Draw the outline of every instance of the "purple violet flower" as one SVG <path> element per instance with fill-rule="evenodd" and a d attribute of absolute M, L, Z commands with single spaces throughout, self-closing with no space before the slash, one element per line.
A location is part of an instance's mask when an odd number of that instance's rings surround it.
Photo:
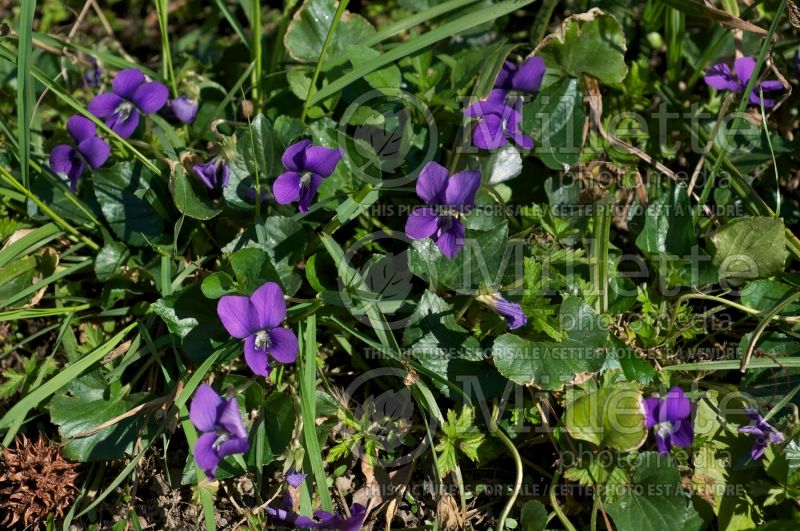
<path fill-rule="evenodd" d="M 98 64 L 96 59 L 92 57 L 90 60 L 92 66 L 85 72 L 83 80 L 83 84 L 85 87 L 94 88 L 98 87 L 100 85 L 102 78 L 102 71 Z"/>
<path fill-rule="evenodd" d="M 90 112 L 99 118 L 103 119 L 108 126 L 122 138 L 127 138 L 131 136 L 138 126 L 141 114 L 147 115 L 157 113 L 166 103 L 169 95 L 166 86 L 158 82 L 146 82 L 144 74 L 136 69 L 126 69 L 119 72 L 115 77 L 112 83 L 112 92 L 98 95 L 93 98 L 89 104 L 88 108 Z"/>
<path fill-rule="evenodd" d="M 267 514 L 286 524 L 292 525 L 297 529 L 317 529 L 325 531 L 360 531 L 362 525 L 366 517 L 366 507 L 355 502 L 350 508 L 350 512 L 351 516 L 346 518 L 341 515 L 336 515 L 322 510 L 314 512 L 316 520 L 303 516 L 298 515 L 286 508 L 278 508 L 266 507 Z"/>
<path fill-rule="evenodd" d="M 284 205 L 298 201 L 299 212 L 308 212 L 311 201 L 323 180 L 331 175 L 342 156 L 342 150 L 312 145 L 311 140 L 303 140 L 288 147 L 283 154 L 282 159 L 283 165 L 288 171 L 278 176 L 273 185 L 273 194 L 278 203 Z"/>
<path fill-rule="evenodd" d="M 764 454 L 769 444 L 778 444 L 783 442 L 784 438 L 783 434 L 767 422 L 761 414 L 756 409 L 747 409 L 746 411 L 752 422 L 746 426 L 740 426 L 737 430 L 741 433 L 745 433 L 753 436 L 756 438 L 751 451 L 751 458 L 758 461 Z"/>
<path fill-rule="evenodd" d="M 244 347 L 245 361 L 255 374 L 268 377 L 271 370 L 269 357 L 282 364 L 294 363 L 298 353 L 298 339 L 291 330 L 278 326 L 286 319 L 286 305 L 281 288 L 275 282 L 268 282 L 256 289 L 250 297 L 234 295 L 223 296 L 218 302 L 217 313 L 224 326 L 231 336 L 245 340 Z"/>
<path fill-rule="evenodd" d="M 492 294 L 485 294 L 477 296 L 478 301 L 486 305 L 502 316 L 506 321 L 509 330 L 513 330 L 521 327 L 527 324 L 528 319 L 522 308 L 519 304 L 511 302 L 505 299 L 497 292 Z"/>
<path fill-rule="evenodd" d="M 76 147 L 65 144 L 55 146 L 50 155 L 50 165 L 54 172 L 65 175 L 69 178 L 70 188 L 74 193 L 77 189 L 78 181 L 87 164 L 92 170 L 99 168 L 106 162 L 110 153 L 110 147 L 106 142 L 96 136 L 96 126 L 92 121 L 82 116 L 74 115 L 67 122 L 67 130 L 74 142 Z"/>
<path fill-rule="evenodd" d="M 462 220 L 463 214 L 474 206 L 476 193 L 480 185 L 480 172 L 473 170 L 462 171 L 450 176 L 446 168 L 435 162 L 429 162 L 422 170 L 416 184 L 416 193 L 428 206 L 416 208 L 408 218 L 405 227 L 405 232 L 408 237 L 415 240 L 431 238 L 446 257 L 453 258 L 464 245 L 465 227 Z"/>
<path fill-rule="evenodd" d="M 714 65 L 705 76 L 705 81 L 707 85 L 718 90 L 725 91 L 743 92 L 752 77 L 757 61 L 752 57 L 742 57 L 736 59 L 734 64 L 735 75 L 727 64 L 721 63 Z M 761 90 L 765 93 L 783 90 L 783 86 L 779 80 L 768 80 L 755 84 L 754 89 L 749 96 L 750 104 L 761 105 Z M 764 98 L 763 103 L 765 108 L 772 108 L 777 100 Z"/>
<path fill-rule="evenodd" d="M 198 112 L 198 103 L 184 95 L 177 98 L 170 100 L 169 104 L 171 112 L 177 120 L 184 124 L 189 124 L 194 121 Z"/>
<path fill-rule="evenodd" d="M 543 58 L 534 56 L 527 59 L 522 63 L 518 65 L 510 61 L 505 61 L 503 66 L 496 79 L 494 88 L 509 91 L 514 90 L 525 93 L 535 93 L 539 91 L 546 71 L 546 67 Z"/>
<path fill-rule="evenodd" d="M 206 163 L 192 166 L 193 173 L 197 176 L 208 189 L 213 190 L 220 190 L 224 188 L 228 185 L 230 170 L 228 165 L 219 158 L 215 158 Z"/>
<path fill-rule="evenodd" d="M 670 389 L 665 398 L 652 397 L 644 399 L 644 407 L 646 419 L 645 424 L 646 429 L 654 428 L 657 449 L 663 455 L 667 455 L 672 446 L 685 447 L 691 446 L 693 439 L 693 430 L 691 418 L 691 403 L 681 389 L 677 386 Z"/>
<path fill-rule="evenodd" d="M 464 112 L 465 116 L 478 119 L 472 138 L 475 146 L 481 149 L 493 150 L 508 144 L 510 139 L 519 147 L 526 150 L 531 150 L 535 145 L 531 138 L 523 134 L 521 129 L 522 115 L 518 107 L 522 99 L 514 98 L 510 103 L 506 91 L 499 89 L 493 89 L 487 99 L 475 102 L 467 107 Z"/>
<path fill-rule="evenodd" d="M 308 475 L 296 470 L 294 470 L 287 474 L 285 479 L 287 484 L 294 488 L 299 488 L 300 486 L 307 476 Z"/>
<path fill-rule="evenodd" d="M 202 384 L 195 393 L 191 403 L 189 417 L 194 426 L 202 433 L 195 443 L 194 454 L 196 463 L 205 472 L 208 479 L 214 479 L 219 461 L 226 456 L 238 453 L 246 453 L 249 449 L 249 443 L 236 398 L 223 399 L 208 384 Z"/>

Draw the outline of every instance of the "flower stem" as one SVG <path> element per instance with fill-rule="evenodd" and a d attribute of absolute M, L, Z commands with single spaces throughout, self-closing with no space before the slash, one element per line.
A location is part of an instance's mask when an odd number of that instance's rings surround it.
<path fill-rule="evenodd" d="M 497 531 L 504 531 L 505 527 L 505 521 L 509 514 L 517 498 L 520 491 L 523 479 L 523 468 L 520 456 L 514 444 L 500 428 L 497 424 L 497 418 L 499 414 L 499 409 L 495 403 L 489 426 L 489 431 L 501 440 L 511 454 L 515 463 L 516 475 L 514 488 L 510 497 L 503 509 L 497 521 Z"/>
<path fill-rule="evenodd" d="M 573 524 L 569 520 L 558 502 L 556 495 L 556 489 L 561 477 L 561 471 L 557 470 L 551 483 L 549 495 L 551 504 L 559 519 L 567 531 L 577 531 Z"/>

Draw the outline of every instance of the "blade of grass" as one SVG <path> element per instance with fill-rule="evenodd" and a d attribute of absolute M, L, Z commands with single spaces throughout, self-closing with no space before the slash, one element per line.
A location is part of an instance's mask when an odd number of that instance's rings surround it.
<path fill-rule="evenodd" d="M 593 258 L 591 270 L 594 289 L 598 296 L 595 308 L 598 313 L 605 313 L 608 309 L 608 286 L 609 282 L 608 261 L 608 257 L 610 233 L 610 228 L 612 219 L 611 208 L 602 208 L 606 205 L 599 205 L 594 216 L 593 239 L 592 249 L 593 253 Z"/>
<path fill-rule="evenodd" d="M 45 245 L 51 241 L 60 237 L 63 233 L 55 223 L 48 223 L 35 229 L 31 232 L 23 236 L 4 249 L 0 250 L 0 269 L 11 261 L 31 253 Z"/>
<path fill-rule="evenodd" d="M 739 369 L 741 364 L 740 360 L 722 360 L 718 361 L 708 361 L 671 365 L 662 367 L 662 371 L 701 371 L 732 370 Z M 800 368 L 800 358 L 796 357 L 788 357 L 775 360 L 767 358 L 757 358 L 752 360 L 749 364 L 750 369 L 783 368 Z"/>
<path fill-rule="evenodd" d="M 368 38 L 356 44 L 359 46 L 371 47 L 384 41 L 402 32 L 420 25 L 449 12 L 461 8 L 474 4 L 480 0 L 450 0 L 414 14 L 392 24 L 387 25 Z M 328 71 L 333 68 L 349 61 L 349 57 L 345 54 L 341 54 L 325 60 L 324 70 Z"/>
<path fill-rule="evenodd" d="M 0 167 L 0 175 L 5 181 L 28 197 L 32 202 L 58 225 L 69 233 L 82 241 L 94 251 L 99 251 L 100 246 L 86 236 L 81 233 L 68 222 L 62 218 L 45 204 L 25 186 L 14 178 L 15 177 L 4 168 Z"/>
<path fill-rule="evenodd" d="M 32 56 L 32 43 L 33 23 L 35 15 L 36 5 L 36 0 L 22 1 L 21 6 L 17 60 L 17 119 L 18 137 L 21 157 L 20 161 L 22 181 L 25 187 L 28 187 L 30 182 L 29 167 L 31 135 L 30 137 L 30 128 L 33 115 L 33 81 L 31 76 Z"/>
<path fill-rule="evenodd" d="M 346 10 L 349 0 L 340 0 L 325 39 L 308 89 L 306 98 L 303 107 L 300 118 L 301 123 L 305 123 L 306 116 L 310 105 L 309 104 L 311 97 L 316 90 L 316 86 L 323 62 L 323 60 L 337 28 L 340 20 Z"/>
<path fill-rule="evenodd" d="M 740 368 L 740 372 L 745 373 L 756 345 L 761 336 L 766 329 L 773 317 L 777 315 L 785 308 L 795 301 L 800 297 L 800 290 L 787 296 L 773 307 L 772 309 L 765 313 L 761 321 L 753 332 L 745 352 Z"/>
<path fill-rule="evenodd" d="M 178 96 L 177 86 L 172 62 L 168 22 L 168 0 L 154 0 L 160 30 L 162 55 L 162 76 L 168 80 L 174 97 Z"/>
<path fill-rule="evenodd" d="M 251 19 L 250 23 L 252 35 L 251 58 L 254 65 L 251 93 L 255 109 L 259 112 L 261 111 L 262 95 L 261 87 L 263 82 L 262 32 L 261 21 L 261 4 L 260 0 L 251 0 Z"/>
<path fill-rule="evenodd" d="M 510 13 L 531 3 L 535 0 L 505 0 L 459 18 L 434 29 L 370 60 L 366 61 L 357 68 L 342 76 L 323 87 L 308 100 L 308 105 L 314 105 L 330 97 L 364 76 L 380 68 L 445 39 L 474 27 Z"/>
<path fill-rule="evenodd" d="M 223 0 L 214 0 L 215 4 L 220 11 L 239 37 L 242 43 L 249 49 L 251 48 L 251 43 L 246 37 L 243 28 Z"/>
<path fill-rule="evenodd" d="M 10 299 L 0 300 L 0 307 L 9 306 L 25 299 L 36 292 L 54 282 L 92 265 L 93 260 L 89 259 L 58 271 L 47 277 L 16 293 Z"/>
<path fill-rule="evenodd" d="M 316 314 L 311 314 L 305 320 L 305 334 L 301 334 L 301 346 L 302 360 L 298 367 L 300 371 L 300 403 L 303 426 L 303 437 L 306 451 L 305 455 L 309 462 L 314 477 L 318 495 L 323 509 L 329 512 L 334 510 L 327 483 L 319 440 L 318 441 L 316 430 Z"/>

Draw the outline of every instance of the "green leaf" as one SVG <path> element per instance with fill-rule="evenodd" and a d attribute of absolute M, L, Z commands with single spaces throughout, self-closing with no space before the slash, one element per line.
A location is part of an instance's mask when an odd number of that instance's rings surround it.
<path fill-rule="evenodd" d="M 471 230 L 470 220 L 478 221 L 481 213 L 474 211 L 467 216 L 467 230 L 464 247 L 452 260 L 444 256 L 434 242 L 428 239 L 414 241 L 409 254 L 409 267 L 414 274 L 436 286 L 462 292 L 468 292 L 484 288 L 498 289 L 503 283 L 503 278 L 512 273 L 509 265 L 510 259 L 508 255 L 508 232 L 507 221 L 500 219 L 491 230 Z"/>
<path fill-rule="evenodd" d="M 98 279 L 102 281 L 107 280 L 113 276 L 119 268 L 123 266 L 127 261 L 130 254 L 129 250 L 123 243 L 117 242 L 109 242 L 99 251 L 95 260 L 94 269 Z"/>
<path fill-rule="evenodd" d="M 675 466 L 668 457 L 664 457 L 654 452 L 646 452 L 639 454 L 636 458 L 632 484 L 628 486 L 618 500 L 605 504 L 605 510 L 611 516 L 619 531 L 638 531 L 656 529 L 660 531 L 678 531 L 696 527 L 691 525 L 698 516 L 691 504 L 690 499 L 682 490 L 680 474 Z"/>
<path fill-rule="evenodd" d="M 336 4 L 327 0 L 306 0 L 301 7 L 295 14 L 286 32 L 284 39 L 284 44 L 290 56 L 299 62 L 315 63 L 319 61 L 324 65 L 327 61 L 320 57 L 326 37 L 333 21 Z M 374 35 L 375 31 L 371 24 L 365 19 L 359 15 L 346 11 L 341 19 L 338 27 L 332 38 L 327 51 L 327 58 L 339 55 L 346 54 L 350 47 L 367 39 Z"/>
<path fill-rule="evenodd" d="M 113 166 L 96 170 L 93 175 L 94 192 L 103 214 L 115 235 L 128 244 L 134 246 L 145 246 L 161 238 L 164 234 L 164 222 L 150 204 L 138 196 L 137 191 L 147 190 L 154 175 L 140 163 L 120 162 Z"/>
<path fill-rule="evenodd" d="M 236 291 L 234 281 L 228 274 L 222 271 L 216 271 L 204 279 L 201 285 L 201 289 L 205 297 L 212 299 L 218 299 L 225 295 L 233 293 Z"/>
<path fill-rule="evenodd" d="M 281 284 L 289 296 L 297 292 L 302 282 L 300 275 L 296 271 L 295 264 L 302 261 L 308 239 L 306 233 L 298 222 L 290 218 L 281 216 L 270 216 L 260 226 L 248 228 L 243 234 L 223 248 L 223 253 L 232 253 L 240 249 L 249 248 L 259 248 L 267 253 L 280 279 Z"/>
<path fill-rule="evenodd" d="M 584 123 L 586 117 L 583 102 L 583 97 L 578 78 L 569 78 L 557 82 L 544 88 L 533 100 L 524 105 L 522 130 L 535 139 L 535 153 L 549 169 L 562 170 L 565 165 L 571 166 L 578 162 L 580 157 Z"/>
<path fill-rule="evenodd" d="M 769 312 L 779 303 L 796 290 L 789 285 L 773 280 L 762 279 L 749 282 L 741 291 L 741 300 L 742 304 L 762 312 Z M 780 313 L 782 315 L 795 315 L 800 313 L 800 303 L 795 302 L 783 309 Z"/>
<path fill-rule="evenodd" d="M 542 531 L 546 529 L 547 518 L 548 514 L 544 505 L 540 502 L 536 500 L 530 500 L 523 505 L 520 515 L 520 524 L 523 531 Z"/>
<path fill-rule="evenodd" d="M 642 446 L 647 436 L 644 412 L 642 408 L 642 393 L 637 383 L 625 383 L 605 387 L 590 393 L 586 393 L 566 405 L 565 426 L 573 438 L 589 441 L 601 448 L 610 448 L 626 452 Z"/>
<path fill-rule="evenodd" d="M 411 351 L 422 366 L 434 372 L 442 378 L 442 382 L 435 382 L 440 392 L 446 396 L 451 396 L 450 386 L 443 382 L 451 382 L 451 385 L 462 387 L 467 391 L 480 389 L 484 398 L 498 394 L 503 390 L 506 382 L 485 360 L 478 340 L 459 324 L 452 312 L 452 305 L 431 291 L 425 291 L 422 296 L 419 303 L 407 325 L 403 337 L 404 344 L 412 345 Z"/>
<path fill-rule="evenodd" d="M 205 297 L 199 285 L 192 285 L 178 293 L 159 299 L 151 305 L 152 310 L 164 320 L 170 332 L 181 339 L 183 348 L 191 359 L 197 362 L 202 361 L 215 351 L 218 346 L 229 337 L 222 326 L 216 311 L 216 302 Z"/>
<path fill-rule="evenodd" d="M 70 439 L 77 435 L 95 429 L 104 423 L 123 414 L 148 400 L 146 394 L 129 395 L 119 382 L 108 385 L 100 373 L 96 371 L 71 382 L 63 393 L 55 396 L 51 402 L 50 411 L 51 422 L 59 426 L 59 433 L 65 441 L 69 440 L 62 450 L 65 457 L 83 462 L 117 459 L 132 451 L 144 416 L 140 415 L 133 415 L 109 426 L 92 435 Z"/>
<path fill-rule="evenodd" d="M 181 164 L 176 164 L 171 174 L 171 189 L 175 205 L 180 212 L 191 218 L 202 220 L 212 219 L 220 213 L 221 209 L 216 207 L 213 202 L 208 196 L 207 191 L 198 180 L 193 178 L 187 174 L 184 168 Z"/>
<path fill-rule="evenodd" d="M 750 279 L 770 277 L 783 271 L 787 255 L 785 229 L 781 220 L 765 217 L 745 217 L 733 221 L 723 226 L 711 237 L 714 249 L 713 262 L 719 269 L 719 278 L 739 278 Z"/>
<path fill-rule="evenodd" d="M 667 253 L 678 256 L 688 256 L 697 242 L 692 221 L 692 210 L 688 197 L 686 189 L 683 185 L 677 185 L 670 194 L 664 194 L 652 202 L 647 208 L 645 218 L 644 227 L 636 240 L 636 246 L 646 254 Z"/>
<path fill-rule="evenodd" d="M 552 341 L 529 340 L 512 334 L 504 334 L 496 339 L 492 348 L 492 355 L 497 369 L 504 376 L 521 385 L 534 385 L 547 390 L 559 390 L 568 384 L 583 380 L 601 368 L 605 360 L 605 348 L 609 331 L 600 321 L 590 306 L 576 297 L 570 297 L 561 304 L 560 321 L 569 338 L 559 343 Z"/>
<path fill-rule="evenodd" d="M 257 248 L 247 248 L 236 252 L 230 256 L 230 263 L 241 292 L 245 294 L 250 294 L 266 282 L 271 281 L 280 283 L 281 280 L 274 267 L 270 262 L 270 258 L 267 253 Z"/>
<path fill-rule="evenodd" d="M 535 54 L 543 58 L 548 68 L 557 68 L 570 75 L 579 78 L 585 73 L 598 79 L 602 84 L 613 85 L 620 84 L 627 74 L 627 68 L 624 57 L 627 48 L 624 34 L 621 26 L 615 17 L 594 7 L 588 12 L 571 16 L 565 20 L 555 32 L 544 39 L 537 48 Z"/>

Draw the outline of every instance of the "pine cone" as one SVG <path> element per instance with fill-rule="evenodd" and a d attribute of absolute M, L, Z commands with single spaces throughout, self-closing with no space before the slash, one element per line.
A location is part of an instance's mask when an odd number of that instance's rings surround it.
<path fill-rule="evenodd" d="M 44 523 L 51 514 L 59 518 L 63 517 L 64 511 L 72 503 L 78 491 L 74 483 L 79 474 L 75 469 L 79 464 L 66 461 L 60 455 L 58 445 L 46 439 L 40 433 L 39 440 L 34 444 L 23 435 L 17 437 L 14 449 L 4 447 L 0 464 L 0 527 L 5 529 L 22 528 L 35 528 Z"/>

